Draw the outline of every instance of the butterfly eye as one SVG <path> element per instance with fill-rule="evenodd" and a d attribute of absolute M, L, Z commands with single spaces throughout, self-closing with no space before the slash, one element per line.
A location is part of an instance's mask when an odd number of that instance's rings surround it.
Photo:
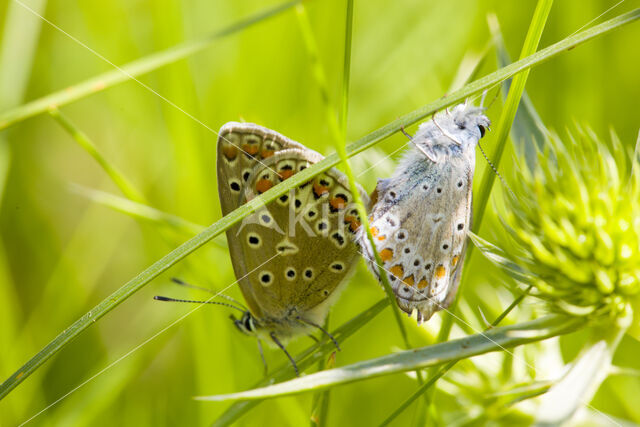
<path fill-rule="evenodd" d="M 478 129 L 480 130 L 481 137 L 484 137 L 485 133 L 486 130 L 484 126 L 480 125 L 478 125 Z"/>
<path fill-rule="evenodd" d="M 248 332 L 252 332 L 254 329 L 253 319 L 252 319 L 251 315 L 247 313 L 247 314 L 243 316 L 244 320 L 243 325 L 244 323 L 244 327 Z"/>

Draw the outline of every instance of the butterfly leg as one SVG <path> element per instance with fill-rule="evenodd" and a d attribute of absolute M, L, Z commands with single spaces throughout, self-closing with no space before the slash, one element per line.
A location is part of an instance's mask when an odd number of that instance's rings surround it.
<path fill-rule="evenodd" d="M 299 377 L 299 371 L 297 365 L 295 361 L 290 354 L 286 349 L 282 343 L 278 340 L 274 332 L 270 332 L 270 336 L 273 341 L 286 355 L 289 359 L 295 371 L 297 377 L 298 375 Z"/>
<path fill-rule="evenodd" d="M 401 127 L 401 132 L 410 140 L 414 139 L 413 138 L 412 136 L 405 131 L 404 126 Z"/>
<path fill-rule="evenodd" d="M 260 339 L 257 339 L 258 347 L 260 355 L 264 368 L 264 375 L 266 376 L 268 372 L 268 367 L 264 354 L 262 345 Z"/>
<path fill-rule="evenodd" d="M 314 327 L 318 329 L 328 337 L 329 337 L 339 351 L 341 351 L 341 349 L 336 339 L 325 329 L 321 326 L 313 322 L 304 319 L 298 316 L 297 320 L 301 322 L 309 325 Z"/>

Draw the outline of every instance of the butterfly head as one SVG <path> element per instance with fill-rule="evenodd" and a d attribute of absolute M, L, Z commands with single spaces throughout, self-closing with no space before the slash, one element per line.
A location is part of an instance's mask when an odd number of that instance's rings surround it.
<path fill-rule="evenodd" d="M 258 328 L 257 322 L 255 317 L 248 310 L 243 313 L 242 318 L 238 319 L 232 315 L 230 317 L 234 323 L 237 329 L 247 335 L 255 336 Z"/>
<path fill-rule="evenodd" d="M 454 108 L 451 114 L 451 118 L 456 129 L 467 136 L 467 137 L 472 136 L 476 139 L 482 138 L 485 134 L 486 130 L 490 127 L 491 123 L 488 117 L 484 113 L 484 109 L 479 107 L 468 106 L 461 104 Z"/>
<path fill-rule="evenodd" d="M 425 141 L 425 143 L 432 146 L 437 145 L 449 147 L 475 148 L 476 142 L 484 136 L 491 123 L 489 119 L 484 113 L 484 109 L 482 108 L 464 104 L 459 104 L 450 110 L 446 110 L 434 116 L 432 120 L 426 122 L 421 125 L 416 135 L 417 141 Z"/>

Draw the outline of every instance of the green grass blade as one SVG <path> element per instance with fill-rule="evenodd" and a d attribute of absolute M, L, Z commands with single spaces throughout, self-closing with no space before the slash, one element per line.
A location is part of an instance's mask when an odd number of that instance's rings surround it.
<path fill-rule="evenodd" d="M 496 148 L 489 157 L 497 169 L 500 157 L 504 149 L 514 117 L 528 77 L 529 70 L 515 76 L 498 124 L 498 134 L 496 138 Z M 537 5 L 521 51 L 521 60 L 533 54 L 536 50 L 549 13 L 553 2 L 552 0 L 539 0 Z M 473 229 L 480 230 L 484 214 L 495 177 L 495 172 L 491 168 L 486 170 L 480 185 L 480 194 L 474 196 L 474 220 Z M 443 342 L 447 340 L 452 329 L 454 316 L 445 317 L 437 338 L 437 342 Z M 449 309 L 454 314 L 459 300 L 467 280 L 467 276 L 463 276 L 458 291 L 458 297 L 454 299 Z M 473 253 L 474 246 L 469 246 L 465 264 L 469 263 Z M 428 394 L 430 401 L 434 397 L 432 388 Z M 432 370 L 431 375 L 435 376 L 437 374 Z"/>
<path fill-rule="evenodd" d="M 241 206 L 194 237 L 167 254 L 124 285 L 62 332 L 0 385 L 0 399 L 3 398 L 47 360 L 84 330 L 159 275 L 216 236 L 220 234 L 245 217 L 285 193 L 290 189 L 301 185 L 319 173 L 337 165 L 341 159 L 335 152 L 321 161 L 275 186 L 260 196 Z M 640 9 L 636 9 L 564 39 L 540 51 L 488 75 L 443 98 L 422 107 L 397 119 L 347 146 L 347 154 L 352 157 L 400 130 L 446 107 L 464 99 L 533 66 L 548 60 L 564 51 L 632 22 L 640 18 Z"/>
<path fill-rule="evenodd" d="M 72 137 L 100 166 L 114 183 L 127 198 L 140 203 L 145 202 L 145 198 L 133 185 L 111 162 L 106 159 L 87 135 L 78 128 L 56 108 L 49 110 L 49 113 Z"/>
<path fill-rule="evenodd" d="M 550 315 L 533 321 L 492 329 L 486 332 L 421 348 L 395 353 L 330 370 L 316 373 L 259 389 L 232 394 L 197 397 L 198 400 L 217 401 L 244 399 L 260 399 L 292 395 L 339 385 L 438 365 L 455 360 L 458 360 L 538 341 L 575 331 L 586 324 L 586 320 L 558 315 Z"/>
<path fill-rule="evenodd" d="M 529 69 L 514 77 L 513 82 L 499 120 L 497 128 L 496 147 L 489 156 L 496 168 L 498 167 L 517 109 L 528 75 Z M 521 52 L 521 60 L 534 56 L 551 7 L 554 0 L 539 0 Z M 486 206 L 495 178 L 495 172 L 490 168 L 485 171 L 479 189 L 479 194 L 474 197 L 474 220 L 473 229 L 480 230 Z M 443 342 L 448 338 L 453 322 L 453 316 L 448 316 L 443 319 L 443 324 L 438 336 L 438 342 Z M 462 293 L 466 280 L 464 275 L 458 290 L 458 296 Z M 455 312 L 458 299 L 456 297 L 450 307 L 450 312 Z M 470 260 L 473 253 L 473 246 L 469 246 L 466 263 Z"/>
<path fill-rule="evenodd" d="M 279 14 L 298 4 L 302 0 L 294 0 L 265 10 L 226 27 L 200 39 L 186 42 L 162 51 L 151 54 L 110 71 L 106 72 L 64 89 L 50 94 L 0 114 L 0 131 L 16 123 L 39 114 L 43 113 L 52 108 L 57 108 L 99 92 L 187 57 L 205 49 L 217 40 L 229 35 L 240 32 L 246 28 Z"/>
<path fill-rule="evenodd" d="M 369 226 L 367 209 L 364 204 L 357 188 L 355 177 L 348 161 L 349 155 L 347 154 L 346 139 L 346 127 L 348 111 L 348 99 L 351 53 L 352 24 L 353 6 L 353 0 L 347 0 L 347 7 L 346 38 L 344 56 L 343 83 L 341 101 L 340 120 L 338 124 L 331 114 L 329 118 L 329 125 L 336 141 L 336 147 L 349 182 L 351 188 L 361 221 L 362 226 L 367 233 L 367 237 L 372 247 L 384 290 L 389 300 L 400 332 L 406 348 L 410 348 L 407 333 L 401 318 L 400 312 L 398 307 L 395 303 L 395 298 L 381 259 L 377 251 Z"/>
<path fill-rule="evenodd" d="M 499 166 L 502 154 L 506 145 L 509 135 L 528 77 L 530 70 L 527 70 L 514 77 L 500 118 L 498 123 L 496 141 L 495 147 L 489 157 L 497 169 Z M 521 53 L 521 59 L 530 55 L 536 51 L 551 8 L 554 0 L 539 0 L 528 32 Z M 488 201 L 496 176 L 493 170 L 486 169 L 480 187 L 479 195 L 476 199 L 477 204 L 484 208 L 474 211 L 474 219 L 477 225 L 476 230 L 480 227 L 485 211 L 484 207 Z"/>
<path fill-rule="evenodd" d="M 525 156 L 528 166 L 532 168 L 536 160 L 536 146 L 540 148 L 544 145 L 545 135 L 548 132 L 526 91 L 524 91 L 511 129 L 511 133 L 512 139 L 516 145 Z M 490 15 L 488 19 L 490 29 L 495 43 L 498 67 L 502 67 L 512 62 L 504 43 L 498 20 L 495 15 Z M 504 93 L 509 93 L 510 81 L 508 80 L 502 84 Z"/>
<path fill-rule="evenodd" d="M 346 173 L 362 223 L 375 254 L 378 265 L 382 266 L 383 264 L 377 253 L 369 228 L 368 219 L 366 209 L 357 190 L 356 181 L 351 167 L 347 160 L 348 156 L 345 148 L 348 111 L 348 98 L 350 71 L 353 12 L 353 2 L 348 0 L 346 18 L 343 69 L 343 82 L 342 86 L 340 110 L 337 114 L 330 102 L 324 70 L 320 62 L 316 43 L 303 5 L 297 6 L 300 27 L 316 81 L 322 95 L 328 126 L 335 143 L 336 149 Z M 395 318 L 406 347 L 410 347 L 406 331 L 398 308 L 395 303 L 395 299 L 386 272 L 381 266 L 379 273 L 382 280 L 384 290 L 392 304 Z"/>
<path fill-rule="evenodd" d="M 194 223 L 176 215 L 170 214 L 159 210 L 145 204 L 136 202 L 125 198 L 102 191 L 88 188 L 78 185 L 71 185 L 72 191 L 76 192 L 92 201 L 137 219 L 162 225 L 166 225 L 179 232 L 189 235 L 194 235 L 203 231 L 206 227 L 202 225 Z M 221 237 L 220 239 L 215 238 L 214 242 L 222 247 L 226 247 L 225 239 Z"/>

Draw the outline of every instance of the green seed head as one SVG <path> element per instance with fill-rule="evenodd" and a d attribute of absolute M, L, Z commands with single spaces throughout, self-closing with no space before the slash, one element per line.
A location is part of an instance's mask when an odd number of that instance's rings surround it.
<path fill-rule="evenodd" d="M 503 220 L 521 253 L 507 257 L 521 266 L 532 279 L 536 295 L 548 301 L 553 308 L 575 315 L 604 314 L 615 316 L 624 314 L 630 298 L 640 293 L 640 161 L 637 154 L 625 149 L 615 136 L 609 146 L 597 138 L 593 132 L 580 129 L 566 141 L 561 141 L 556 135 L 549 136 L 542 151 L 538 151 L 536 165 L 531 171 L 522 160 L 514 185 L 514 194 L 509 196 Z"/>

